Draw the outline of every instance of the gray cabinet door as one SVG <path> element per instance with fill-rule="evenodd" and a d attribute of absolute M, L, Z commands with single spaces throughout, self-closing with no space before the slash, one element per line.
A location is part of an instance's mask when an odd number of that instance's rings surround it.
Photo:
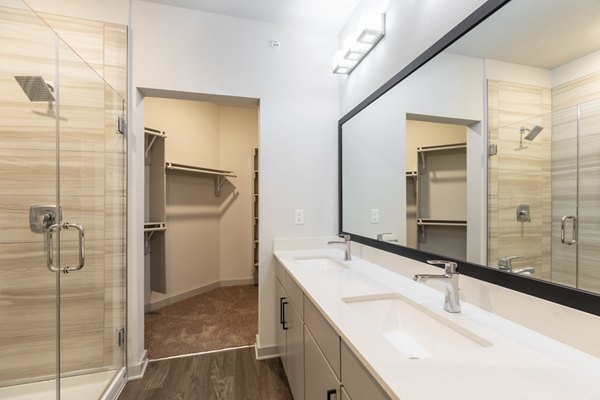
<path fill-rule="evenodd" d="M 338 400 L 341 398 L 340 393 L 340 384 L 335 374 L 329 365 L 316 343 L 309 330 L 305 328 L 304 334 L 305 336 L 305 361 L 307 366 L 305 380 L 305 391 L 307 400 Z"/>
<path fill-rule="evenodd" d="M 286 372 L 294 400 L 304 400 L 304 324 L 298 313 L 292 304 L 288 303 L 285 307 L 286 335 L 287 348 L 286 361 L 287 367 Z"/>
<path fill-rule="evenodd" d="M 278 315 L 277 314 L 276 337 L 276 343 L 284 368 L 287 373 L 287 368 L 286 364 L 287 360 L 286 347 L 286 333 L 283 322 L 284 308 L 289 307 L 284 304 L 287 299 L 285 291 L 282 285 L 279 280 L 276 280 L 276 304 Z"/>

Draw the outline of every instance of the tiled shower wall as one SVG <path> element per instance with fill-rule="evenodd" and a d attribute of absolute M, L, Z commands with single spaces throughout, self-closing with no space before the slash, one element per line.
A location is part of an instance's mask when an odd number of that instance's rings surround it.
<path fill-rule="evenodd" d="M 552 148 L 552 280 L 558 283 L 600 293 L 600 211 L 600 73 L 595 73 L 556 87 L 552 91 L 553 125 L 555 136 Z M 561 218 L 565 215 L 578 215 L 578 230 L 577 245 L 566 246 L 560 242 L 560 230 Z M 568 225 L 566 235 L 570 239 L 570 225 Z"/>
<path fill-rule="evenodd" d="M 550 89 L 507 82 L 489 80 L 488 85 L 489 142 L 497 145 L 498 151 L 497 155 L 489 157 L 488 181 L 488 265 L 496 266 L 500 257 L 515 256 L 524 257 L 513 262 L 515 268 L 530 266 L 535 267 L 535 276 L 544 279 L 550 279 L 550 232 L 551 198 L 550 181 L 551 173 L 550 156 L 553 131 L 549 115 L 551 98 Z M 532 141 L 524 141 L 525 149 L 516 150 L 520 147 L 520 126 L 531 129 L 535 125 L 543 126 L 544 130 Z M 531 213 L 531 222 L 517 222 L 516 217 L 516 209 L 519 204 L 529 204 Z"/>
<path fill-rule="evenodd" d="M 124 325 L 125 245 L 125 172 L 126 149 L 124 137 L 116 133 L 116 117 L 123 114 L 123 101 L 126 93 L 127 31 L 125 26 L 42 14 L 46 24 L 29 11 L 0 8 L 0 186 L 0 387 L 54 376 L 56 351 L 55 274 L 47 270 L 44 235 L 32 233 L 29 228 L 29 206 L 36 204 L 56 204 L 56 121 L 46 102 L 29 102 L 14 79 L 15 75 L 40 75 L 60 86 L 60 196 L 65 221 L 82 224 L 86 230 L 86 265 L 81 271 L 61 275 L 61 322 L 62 372 L 119 368 L 123 361 L 123 354 L 117 343 L 117 330 Z M 62 231 L 61 265 L 71 265 L 76 262 L 77 237 L 74 231 Z M 59 43 L 59 73 L 57 77 L 55 62 L 57 43 L 48 24 L 69 44 Z M 87 63 L 76 58 L 74 51 L 82 55 Z"/>

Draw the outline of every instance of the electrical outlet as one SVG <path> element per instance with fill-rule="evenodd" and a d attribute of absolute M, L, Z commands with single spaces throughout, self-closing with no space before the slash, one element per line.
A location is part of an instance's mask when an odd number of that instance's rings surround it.
<path fill-rule="evenodd" d="M 302 209 L 295 209 L 294 212 L 294 222 L 297 226 L 298 225 L 304 224 L 304 210 Z"/>
<path fill-rule="evenodd" d="M 379 209 L 371 209 L 371 213 L 370 222 L 376 224 L 380 223 L 379 218 Z"/>

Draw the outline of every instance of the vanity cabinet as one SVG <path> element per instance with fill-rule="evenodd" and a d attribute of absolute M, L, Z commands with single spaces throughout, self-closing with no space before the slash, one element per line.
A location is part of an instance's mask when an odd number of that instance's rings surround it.
<path fill-rule="evenodd" d="M 300 287 L 277 261 L 276 266 L 276 296 L 278 315 L 278 324 L 276 334 L 276 341 L 294 400 L 348 400 L 353 399 L 384 400 L 390 399 L 346 344 L 341 340 L 340 336 L 319 310 L 303 292 Z"/>
<path fill-rule="evenodd" d="M 279 316 L 279 322 L 276 333 L 276 338 L 282 361 L 288 380 L 292 394 L 295 400 L 304 400 L 304 323 L 301 315 L 303 307 L 303 293 L 291 278 L 289 284 L 287 275 L 284 270 L 278 271 L 277 286 L 276 290 Z M 289 295 L 287 288 L 290 288 L 290 292 L 294 293 L 294 297 Z"/>
<path fill-rule="evenodd" d="M 343 383 L 348 395 L 355 399 L 384 400 L 389 400 L 390 398 L 382 389 L 360 361 L 349 348 L 346 343 L 342 342 L 341 347 L 341 366 L 343 373 Z"/>
<path fill-rule="evenodd" d="M 325 400 L 338 400 L 340 391 L 340 381 L 330 366 L 307 327 L 305 327 L 304 335 L 305 343 L 305 361 L 306 365 L 305 386 L 305 391 L 306 399 Z"/>
<path fill-rule="evenodd" d="M 345 388 L 343 386 L 341 389 L 341 400 L 352 400 L 348 394 Z"/>

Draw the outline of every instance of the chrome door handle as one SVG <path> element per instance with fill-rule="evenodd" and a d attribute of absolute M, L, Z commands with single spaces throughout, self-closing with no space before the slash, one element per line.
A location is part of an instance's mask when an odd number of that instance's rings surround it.
<path fill-rule="evenodd" d="M 563 216 L 561 219 L 561 242 L 566 245 L 570 246 L 576 243 L 577 231 L 577 217 L 568 215 L 567 216 Z M 565 235 L 566 237 L 565 231 L 566 221 L 568 220 L 572 220 L 572 235 L 571 240 L 566 240 Z"/>
<path fill-rule="evenodd" d="M 84 228 L 80 225 L 66 222 L 62 224 L 54 224 L 49 227 L 46 234 L 47 262 L 47 267 L 50 271 L 55 272 L 60 270 L 65 273 L 81 270 L 85 263 L 85 235 Z M 78 265 L 73 267 L 72 266 L 58 267 L 54 265 L 53 235 L 55 231 L 62 229 L 67 230 L 71 228 L 75 228 L 78 231 L 79 251 Z"/>

